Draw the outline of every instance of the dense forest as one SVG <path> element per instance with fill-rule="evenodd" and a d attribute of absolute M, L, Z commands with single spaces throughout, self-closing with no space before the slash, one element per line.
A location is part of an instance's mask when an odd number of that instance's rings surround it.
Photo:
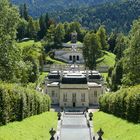
<path fill-rule="evenodd" d="M 64 11 L 56 12 L 52 13 L 51 16 L 55 18 L 58 22 L 63 22 L 67 21 L 69 22 L 73 21 L 77 21 L 81 23 L 85 28 L 92 29 L 96 29 L 101 25 L 105 25 L 107 29 L 108 32 L 114 31 L 117 32 L 121 32 L 128 33 L 128 31 L 129 31 L 133 21 L 134 20 L 138 18 L 140 14 L 140 1 L 138 0 L 133 1 L 131 0 L 128 0 L 124 1 L 119 1 L 115 3 L 108 3 L 100 5 L 95 7 L 93 6 L 82 8 L 72 8 Z"/>
<path fill-rule="evenodd" d="M 92 5 L 96 5 L 108 2 L 114 2 L 119 0 L 70 0 L 72 1 L 64 0 L 19 0 L 21 1 L 17 0 L 11 0 L 14 4 L 18 4 L 18 5 L 26 3 L 29 7 L 29 11 L 30 15 L 34 17 L 38 17 L 42 14 L 46 13 L 47 12 L 52 12 L 61 11 L 71 8 L 75 7 L 73 8 L 87 7 Z"/>
<path fill-rule="evenodd" d="M 46 1 L 42 0 L 43 1 L 33 0 L 35 1 L 24 0 L 20 1 L 16 0 L 12 0 L 13 4 L 19 5 L 20 9 L 22 8 L 24 3 L 26 3 L 29 13 L 33 18 L 37 18 L 44 14 L 44 13 L 48 13 L 51 19 L 55 20 L 57 23 L 62 22 L 67 22 L 78 21 L 81 25 L 87 29 L 98 29 L 101 25 L 105 25 L 106 28 L 108 33 L 115 32 L 119 32 L 128 33 L 131 27 L 133 20 L 137 19 L 139 17 L 140 13 L 140 8 L 139 10 L 140 5 L 140 1 L 138 0 L 133 1 L 129 0 L 87 0 L 89 1 L 81 0 L 74 0 L 69 2 L 69 3 L 65 0 Z"/>

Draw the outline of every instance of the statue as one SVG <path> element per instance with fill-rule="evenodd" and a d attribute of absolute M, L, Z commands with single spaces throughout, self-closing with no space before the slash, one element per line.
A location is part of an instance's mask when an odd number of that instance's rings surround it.
<path fill-rule="evenodd" d="M 72 34 L 71 32 L 71 43 L 76 43 L 77 41 L 77 32 L 73 32 Z"/>

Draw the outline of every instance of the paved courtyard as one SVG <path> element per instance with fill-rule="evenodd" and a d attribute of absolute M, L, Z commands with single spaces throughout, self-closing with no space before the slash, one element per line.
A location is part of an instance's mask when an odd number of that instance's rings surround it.
<path fill-rule="evenodd" d="M 60 136 L 61 134 L 60 138 L 61 136 L 61 140 L 91 140 L 90 135 L 90 130 L 87 125 L 87 121 L 84 115 L 80 114 L 81 115 L 74 115 L 66 114 L 68 115 L 64 115 L 62 122 Z"/>

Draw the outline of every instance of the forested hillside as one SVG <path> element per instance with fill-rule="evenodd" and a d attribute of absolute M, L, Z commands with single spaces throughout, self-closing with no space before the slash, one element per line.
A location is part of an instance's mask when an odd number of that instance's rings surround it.
<path fill-rule="evenodd" d="M 77 21 L 81 23 L 85 28 L 92 29 L 98 29 L 100 25 L 105 25 L 107 30 L 109 33 L 113 31 L 117 32 L 121 32 L 128 33 L 132 24 L 132 21 L 138 18 L 140 14 L 140 1 L 138 0 L 133 1 L 131 0 L 73 0 L 68 2 L 67 0 L 52 0 L 54 1 L 48 0 L 11 0 L 12 2 L 13 3 L 20 6 L 26 3 L 29 11 L 29 13 L 33 18 L 38 17 L 44 13 L 48 13 L 49 14 L 51 19 L 53 19 L 57 22 L 68 22 Z"/>
<path fill-rule="evenodd" d="M 56 128 L 57 119 L 59 124 L 62 120 L 61 113 L 45 113 L 45 120 L 41 117 L 35 116 L 35 121 L 31 118 L 30 122 L 22 120 L 24 119 L 48 111 L 56 111 L 59 106 L 54 106 L 57 108 L 51 109 L 51 98 L 54 105 L 53 99 L 59 101 L 60 109 L 64 106 L 64 110 L 69 104 L 69 98 L 72 102 L 72 107 L 83 109 L 89 105 L 87 98 L 92 97 L 91 103 L 97 105 L 99 98 L 99 109 L 107 113 L 110 113 L 139 125 L 140 121 L 140 16 L 140 0 L 57 0 L 11 0 L 16 4 L 21 6 L 18 7 L 6 0 L 0 0 L 0 87 L 0 140 L 28 139 L 33 140 L 53 139 L 55 132 L 52 128 Z M 63 77 L 68 79 L 74 80 L 78 78 L 79 83 L 85 79 L 85 86 L 89 87 L 87 90 L 79 85 L 75 89 L 75 84 L 71 85 L 70 92 L 74 90 L 76 92 L 67 98 L 67 94 L 58 91 L 61 89 L 60 84 L 63 84 L 64 88 L 63 90 L 68 89 L 69 84 L 67 82 L 65 87 L 62 81 Z M 117 134 L 116 139 L 123 137 L 128 140 L 125 136 L 128 132 L 127 124 L 125 126 L 127 133 L 122 129 L 123 123 L 117 123 L 113 116 L 113 121 L 109 118 L 111 124 L 118 124 L 117 130 L 111 132 L 104 130 L 105 134 L 112 134 L 108 139 L 114 140 L 114 134 Z M 72 63 L 71 67 L 56 57 L 56 52 L 61 52 L 57 55 L 68 55 L 69 62 Z M 134 134 L 135 140 L 140 139 L 138 134 L 140 127 L 128 130 Z M 78 125 L 80 126 L 84 118 L 87 125 L 90 129 L 91 119 L 91 111 L 88 120 L 83 116 Z M 99 66 L 105 70 L 99 70 L 104 77 L 103 79 L 92 71 L 97 70 Z M 18 128 L 15 122 L 14 125 L 7 124 L 15 121 L 21 121 L 20 125 Z M 102 121 L 98 125 L 101 129 L 104 124 L 113 126 Z M 80 60 L 83 54 L 84 63 L 75 65 Z M 83 71 L 79 71 L 84 66 L 89 75 L 84 74 Z M 35 126 L 30 134 L 26 133 L 31 129 L 33 123 Z M 53 78 L 48 78 L 49 70 Z M 70 75 L 64 73 L 70 70 Z M 50 83 L 54 80 L 60 83 Z M 7 125 L 4 130 L 2 125 Z M 53 64 L 59 64 L 55 68 Z M 51 79 L 59 76 L 59 79 Z M 106 90 L 109 94 L 104 94 Z M 94 125 L 97 126 L 96 119 Z M 61 130 L 55 134 L 59 134 L 62 130 Z M 57 73 L 52 71 L 54 68 Z M 64 99 L 60 100 L 61 95 Z M 75 99 L 73 104 L 73 95 Z M 101 130 L 96 133 L 103 132 Z"/>
<path fill-rule="evenodd" d="M 52 15 L 50 16 L 55 17 L 55 18 L 59 23 L 59 21 L 63 22 L 68 21 L 68 22 L 75 21 L 75 20 L 80 22 L 84 27 L 91 29 L 96 29 L 101 25 L 105 25 L 107 29 L 107 31 L 111 32 L 112 31 L 123 32 L 127 33 L 129 31 L 133 20 L 138 18 L 140 14 L 140 1 L 138 0 L 133 1 L 131 0 L 127 0 L 125 1 L 119 1 L 115 3 L 108 3 L 96 6 L 96 7 L 93 6 L 89 7 L 76 9 L 76 8 L 69 9 L 62 12 L 63 11 L 52 13 Z"/>
<path fill-rule="evenodd" d="M 26 3 L 29 7 L 30 14 L 34 17 L 37 17 L 44 13 L 48 12 L 52 12 L 61 11 L 65 9 L 66 10 L 70 8 L 75 8 L 86 7 L 100 4 L 108 2 L 112 2 L 117 1 L 119 0 L 69 0 L 71 1 L 65 0 L 11 0 L 14 4 L 18 4 L 18 5 Z"/>

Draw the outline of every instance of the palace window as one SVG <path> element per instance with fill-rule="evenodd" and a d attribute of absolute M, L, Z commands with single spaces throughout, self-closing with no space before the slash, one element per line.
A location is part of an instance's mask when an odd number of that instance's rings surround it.
<path fill-rule="evenodd" d="M 71 62 L 72 60 L 72 56 L 70 54 L 69 59 Z"/>
<path fill-rule="evenodd" d="M 67 93 L 63 94 L 63 101 L 66 102 L 67 102 Z"/>
<path fill-rule="evenodd" d="M 76 102 L 76 93 L 73 93 L 72 96 L 72 101 L 75 102 Z"/>
<path fill-rule="evenodd" d="M 79 56 L 77 56 L 77 61 L 79 61 Z"/>
<path fill-rule="evenodd" d="M 94 97 L 97 97 L 97 91 L 94 91 Z"/>
<path fill-rule="evenodd" d="M 73 56 L 73 62 L 76 62 L 76 58 L 77 57 Z"/>
<path fill-rule="evenodd" d="M 55 91 L 52 91 L 52 97 L 56 96 L 55 95 Z"/>
<path fill-rule="evenodd" d="M 81 96 L 81 102 L 85 102 L 85 93 L 82 93 Z"/>

